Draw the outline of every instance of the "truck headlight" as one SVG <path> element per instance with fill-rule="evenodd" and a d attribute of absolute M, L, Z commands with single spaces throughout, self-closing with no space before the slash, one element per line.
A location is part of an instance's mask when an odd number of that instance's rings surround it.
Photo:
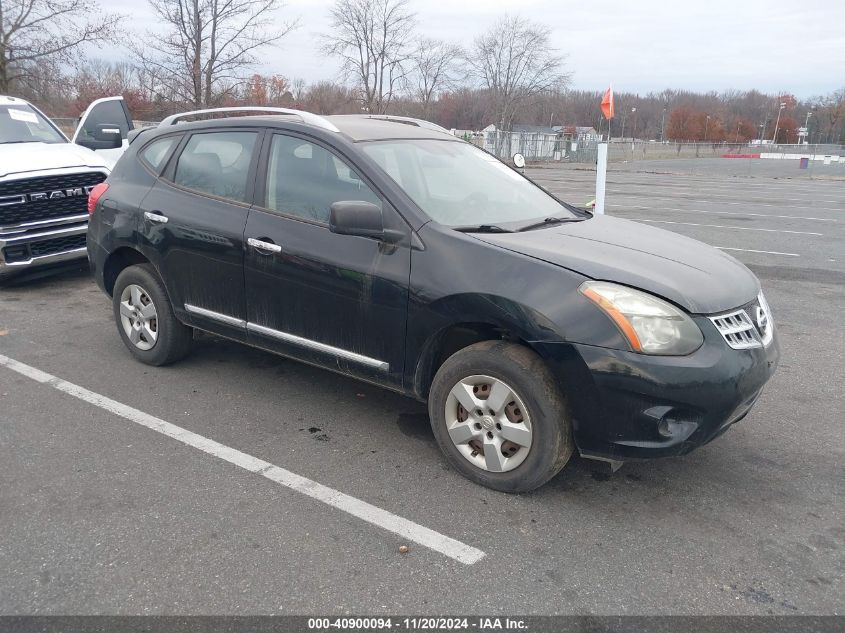
<path fill-rule="evenodd" d="M 688 315 L 669 303 L 645 292 L 621 285 L 602 281 L 587 281 L 580 286 L 579 291 L 598 306 L 615 324 L 635 352 L 656 355 L 686 355 L 698 349 L 703 344 L 703 336 L 699 328 Z"/>

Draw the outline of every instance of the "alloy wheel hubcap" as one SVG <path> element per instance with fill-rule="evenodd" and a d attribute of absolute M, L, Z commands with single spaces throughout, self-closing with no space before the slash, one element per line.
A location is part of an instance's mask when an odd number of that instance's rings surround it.
<path fill-rule="evenodd" d="M 451 390 L 446 402 L 445 417 L 448 433 L 453 443 L 463 457 L 475 466 L 489 472 L 506 472 L 514 469 L 524 462 L 531 450 L 533 435 L 531 419 L 523 402 L 515 390 L 502 380 L 486 375 L 473 375 L 460 380 Z"/>
<path fill-rule="evenodd" d="M 158 333 L 157 312 L 154 304 L 148 293 L 140 286 L 136 284 L 130 284 L 121 292 L 120 305 L 120 320 L 125 334 L 132 344 L 139 349 L 145 351 L 150 350 L 156 344 Z"/>

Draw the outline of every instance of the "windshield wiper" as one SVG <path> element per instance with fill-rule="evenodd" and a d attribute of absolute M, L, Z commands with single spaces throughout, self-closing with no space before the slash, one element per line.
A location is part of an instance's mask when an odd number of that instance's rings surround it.
<path fill-rule="evenodd" d="M 511 233 L 513 231 L 494 224 L 479 224 L 481 225 L 463 226 L 451 227 L 456 231 L 468 233 Z"/>
<path fill-rule="evenodd" d="M 535 229 L 557 224 L 583 221 L 586 218 L 574 217 L 547 217 L 541 221 L 524 226 L 519 228 L 518 231 L 523 231 Z"/>

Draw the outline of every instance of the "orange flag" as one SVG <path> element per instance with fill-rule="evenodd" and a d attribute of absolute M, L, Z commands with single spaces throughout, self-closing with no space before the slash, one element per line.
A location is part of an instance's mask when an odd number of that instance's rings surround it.
<path fill-rule="evenodd" d="M 605 92 L 601 102 L 601 110 L 605 118 L 608 120 L 614 117 L 614 100 L 613 95 L 612 84 Z"/>

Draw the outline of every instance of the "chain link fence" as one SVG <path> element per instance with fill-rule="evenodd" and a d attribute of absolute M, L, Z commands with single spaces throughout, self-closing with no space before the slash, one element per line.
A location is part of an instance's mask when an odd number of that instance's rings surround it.
<path fill-rule="evenodd" d="M 483 136 L 474 141 L 484 149 L 503 160 L 509 160 L 515 153 L 520 153 L 529 161 L 545 161 L 560 160 L 562 156 L 561 151 L 561 140 L 557 135 L 548 133 L 534 132 L 512 132 L 500 130 L 484 131 Z"/>
<path fill-rule="evenodd" d="M 608 162 L 634 162 L 640 160 L 661 160 L 679 158 L 715 158 L 724 156 L 753 157 L 764 153 L 768 158 L 798 158 L 804 156 L 814 156 L 820 159 L 830 155 L 833 162 L 845 161 L 845 145 L 784 145 L 714 142 L 662 142 L 621 140 L 610 141 L 608 151 Z M 472 138 L 472 142 L 507 162 L 516 153 L 521 153 L 530 162 L 567 162 L 593 164 L 597 161 L 598 141 L 593 138 L 585 139 L 571 139 L 543 133 L 508 132 L 496 130 L 485 132 Z"/>

